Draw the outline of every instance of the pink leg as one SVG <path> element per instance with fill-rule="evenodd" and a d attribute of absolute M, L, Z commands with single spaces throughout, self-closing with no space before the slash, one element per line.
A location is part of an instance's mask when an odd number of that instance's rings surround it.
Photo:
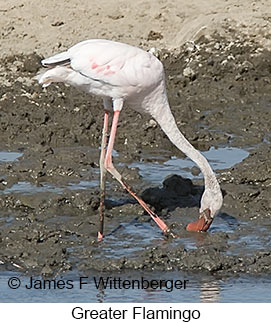
<path fill-rule="evenodd" d="M 104 117 L 104 123 L 102 137 L 101 151 L 100 158 L 100 222 L 98 234 L 98 241 L 101 241 L 103 237 L 104 221 L 104 208 L 105 190 L 106 170 L 104 166 L 105 157 L 106 151 L 107 140 L 108 132 L 108 128 L 109 112 L 105 110 Z"/>
<path fill-rule="evenodd" d="M 149 208 L 145 202 L 134 193 L 131 189 L 123 180 L 121 175 L 115 168 L 112 162 L 112 153 L 116 134 L 118 121 L 119 117 L 120 111 L 115 111 L 113 117 L 112 125 L 111 130 L 105 161 L 105 169 L 111 173 L 121 184 L 139 203 L 146 211 L 156 223 L 164 233 L 168 234 L 170 230 L 166 224 Z"/>

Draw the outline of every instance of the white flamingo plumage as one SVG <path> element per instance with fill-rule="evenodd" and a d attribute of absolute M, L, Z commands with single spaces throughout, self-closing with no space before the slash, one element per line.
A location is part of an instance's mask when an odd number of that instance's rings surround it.
<path fill-rule="evenodd" d="M 101 191 L 100 214 L 100 226 L 98 232 L 98 241 L 102 240 L 103 236 L 104 218 L 105 176 L 108 170 L 121 184 L 142 206 L 150 215 L 165 234 L 169 232 L 168 226 L 150 209 L 142 199 L 138 197 L 124 181 L 121 175 L 115 168 L 112 162 L 112 153 L 120 111 L 122 110 L 124 103 L 131 108 L 141 113 L 148 113 L 155 119 L 172 143 L 198 165 L 203 174 L 205 182 L 205 189 L 201 199 L 200 215 L 198 220 L 188 224 L 187 231 L 207 231 L 222 205 L 223 199 L 219 184 L 206 158 L 191 145 L 179 130 L 177 126 L 169 105 L 166 91 L 164 69 L 162 63 L 154 55 L 141 49 L 122 43 L 99 39 L 93 39 L 80 42 L 66 51 L 46 59 L 42 60 L 42 64 L 46 69 L 37 76 L 39 83 L 45 87 L 54 82 L 63 82 L 77 87 L 85 91 L 102 97 L 104 105 L 104 122 L 100 161 L 100 185 Z M 113 111 L 113 117 L 108 144 L 107 138 L 109 115 Z"/>

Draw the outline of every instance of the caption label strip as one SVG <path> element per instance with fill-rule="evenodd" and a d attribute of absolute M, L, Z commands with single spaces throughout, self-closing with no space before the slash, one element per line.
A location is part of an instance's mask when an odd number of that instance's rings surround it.
<path fill-rule="evenodd" d="M 159 307 L 154 309 L 147 306 L 134 306 L 128 309 L 117 309 L 110 306 L 106 309 L 97 310 L 95 309 L 87 309 L 80 306 L 74 307 L 72 311 L 72 317 L 77 320 L 82 319 L 90 319 L 94 320 L 98 319 L 102 320 L 106 319 L 135 320 L 176 320 L 184 322 L 189 322 L 193 319 L 194 321 L 200 318 L 200 310 L 177 309 L 170 306 L 166 306 L 162 303 Z"/>

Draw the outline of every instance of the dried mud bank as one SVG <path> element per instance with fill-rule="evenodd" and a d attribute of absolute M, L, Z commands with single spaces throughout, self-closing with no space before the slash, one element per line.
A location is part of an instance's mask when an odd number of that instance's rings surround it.
<path fill-rule="evenodd" d="M 186 224 L 198 216 L 198 206 L 203 187 L 202 180 L 188 180 L 174 175 L 164 180 L 162 187 L 154 187 L 141 176 L 137 168 L 127 168 L 133 161 L 162 162 L 172 156 L 184 157 L 170 143 L 155 122 L 128 109 L 122 112 L 116 146 L 115 163 L 127 179 L 142 196 L 165 220 L 181 238 L 166 240 L 141 209 L 123 190 L 115 181 L 108 177 L 108 194 L 106 216 L 106 231 L 108 235 L 101 244 L 96 244 L 99 198 L 98 182 L 99 178 L 98 159 L 103 114 L 101 101 L 63 85 L 54 85 L 43 91 L 33 78 L 40 68 L 40 57 L 34 55 L 6 58 L 0 64 L 0 141 L 1 151 L 18 151 L 23 155 L 16 160 L 0 162 L 0 262 L 2 269 L 13 269 L 36 274 L 50 275 L 71 270 L 87 271 L 91 270 L 110 271 L 126 269 L 208 271 L 221 274 L 246 272 L 251 273 L 271 273 L 271 250 L 270 237 L 271 217 L 271 166 L 270 161 L 271 121 L 271 55 L 249 36 L 237 38 L 232 30 L 227 39 L 216 34 L 207 38 L 203 37 L 195 43 L 186 43 L 177 57 L 163 50 L 158 54 L 165 65 L 170 103 L 179 126 L 188 139 L 200 150 L 207 150 L 211 147 L 240 147 L 249 151 L 250 155 L 237 166 L 217 172 L 225 197 L 223 208 L 209 233 L 192 234 L 185 231 Z"/>

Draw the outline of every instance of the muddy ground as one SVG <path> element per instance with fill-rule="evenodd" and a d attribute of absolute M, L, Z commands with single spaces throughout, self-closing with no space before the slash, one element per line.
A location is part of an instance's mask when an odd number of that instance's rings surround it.
<path fill-rule="evenodd" d="M 271 247 L 270 240 L 271 218 L 271 146 L 271 55 L 256 42 L 253 37 L 238 35 L 228 26 L 228 39 L 215 34 L 208 38 L 202 37 L 195 43 L 186 43 L 178 56 L 165 51 L 157 53 L 165 65 L 170 104 L 181 130 L 197 149 L 207 150 L 211 147 L 238 147 L 249 150 L 250 156 L 232 168 L 217 172 L 225 198 L 221 213 L 214 222 L 213 229 L 206 233 L 189 233 L 185 231 L 186 224 L 198 217 L 198 207 L 203 188 L 203 180 L 187 180 L 173 174 L 165 180 L 162 187 L 155 187 L 140 176 L 138 169 L 128 169 L 129 164 L 135 161 L 151 162 L 159 157 L 161 162 L 172 156 L 183 157 L 181 153 L 172 145 L 156 123 L 147 116 L 142 116 L 126 108 L 121 114 L 115 149 L 118 153 L 114 160 L 124 177 L 153 209 L 165 220 L 180 237 L 176 239 L 166 239 L 142 210 L 115 181 L 108 176 L 105 228 L 107 235 L 102 243 L 96 243 L 99 200 L 99 148 L 103 118 L 102 101 L 61 84 L 51 86 L 44 91 L 33 78 L 40 68 L 40 57 L 35 54 L 24 56 L 12 56 L 1 61 L 0 110 L 0 151 L 15 151 L 23 153 L 16 162 L 0 162 L 0 268 L 44 275 L 53 275 L 71 270 L 121 271 L 127 269 L 209 271 L 215 274 L 240 273 L 271 273 Z M 93 181 L 94 185 L 85 189 L 68 189 L 68 185 L 77 184 L 83 181 Z M 18 183 L 33 188 L 28 192 L 15 192 L 9 189 Z M 183 242 L 192 241 L 193 249 Z"/>

